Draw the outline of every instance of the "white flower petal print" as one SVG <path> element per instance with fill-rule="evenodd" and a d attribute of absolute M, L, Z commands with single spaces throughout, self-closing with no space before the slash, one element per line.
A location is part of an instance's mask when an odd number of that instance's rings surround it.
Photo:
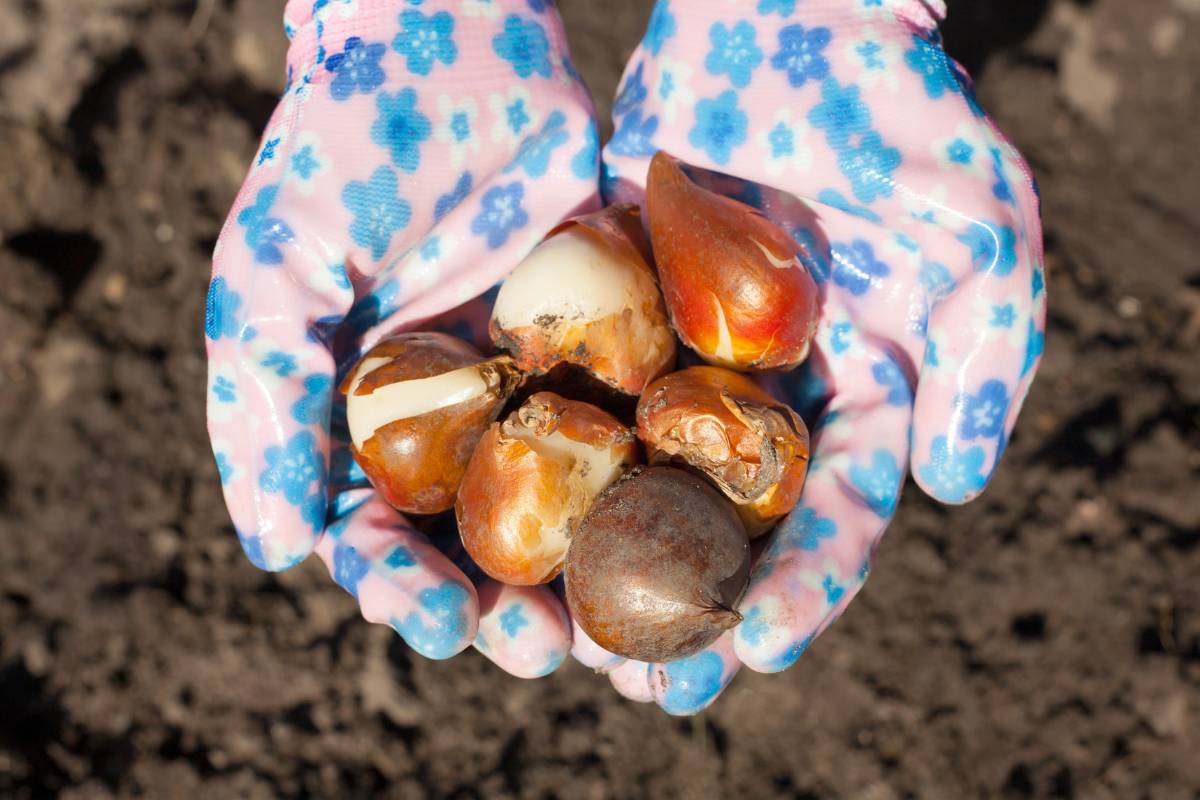
<path fill-rule="evenodd" d="M 765 167 L 771 175 L 780 175 L 789 169 L 799 172 L 808 172 L 812 163 L 812 151 L 807 142 L 809 127 L 802 117 L 793 119 L 791 113 L 785 108 L 778 110 L 770 125 L 760 130 L 756 137 L 756 141 L 766 156 Z"/>
<path fill-rule="evenodd" d="M 901 55 L 901 48 L 894 42 L 879 34 L 872 28 L 867 28 L 860 36 L 847 41 L 844 50 L 846 61 L 858 68 L 857 83 L 866 89 L 885 88 L 890 94 L 899 91 L 898 65 Z"/>
<path fill-rule="evenodd" d="M 477 131 L 478 106 L 473 97 L 466 97 L 456 100 L 447 95 L 440 95 L 437 100 L 439 120 L 433 131 L 434 139 L 447 145 L 452 168 L 458 169 L 465 163 L 468 152 L 479 153 L 480 143 Z"/>
<path fill-rule="evenodd" d="M 657 72 L 651 90 L 656 101 L 661 115 L 666 124 L 673 124 L 681 110 L 694 107 L 695 95 L 691 87 L 691 79 L 694 71 L 691 66 L 683 62 L 663 56 L 657 60 Z"/>
<path fill-rule="evenodd" d="M 979 134 L 980 127 L 971 121 L 959 124 L 950 136 L 934 138 L 929 146 L 933 155 L 944 171 L 962 170 L 982 178 L 990 174 L 992 158 L 986 142 Z"/>
<path fill-rule="evenodd" d="M 463 15 L 469 17 L 477 17 L 481 16 L 492 19 L 498 18 L 501 12 L 499 4 L 493 0 L 463 0 L 461 8 Z"/>
<path fill-rule="evenodd" d="M 538 127 L 541 121 L 541 114 L 534 105 L 528 88 L 521 86 L 514 86 L 505 94 L 496 93 L 488 96 L 488 106 L 494 118 L 490 133 L 492 141 L 496 143 L 506 143 L 511 150 L 515 150 L 523 138 Z"/>

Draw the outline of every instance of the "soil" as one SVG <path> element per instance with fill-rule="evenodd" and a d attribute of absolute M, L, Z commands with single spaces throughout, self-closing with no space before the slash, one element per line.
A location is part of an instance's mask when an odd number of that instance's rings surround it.
<path fill-rule="evenodd" d="M 204 427 L 205 374 L 201 317 L 212 247 L 282 83 L 281 0 L 6 0 L 0 7 L 0 638 L 0 797 L 829 797 L 1200 798 L 1200 156 L 1195 137 L 1200 124 L 1200 4 L 1195 0 L 951 0 L 948 48 L 977 73 L 982 100 L 1029 158 L 1043 187 L 1051 307 L 1045 364 L 996 482 L 976 504 L 943 509 L 910 487 L 862 596 L 793 670 L 775 676 L 743 674 L 710 712 L 682 721 L 618 698 L 604 679 L 571 662 L 547 680 L 510 679 L 473 651 L 441 664 L 412 655 L 386 628 L 369 625 L 315 562 L 278 576 L 258 572 L 242 557 L 224 509 Z M 582 70 L 605 108 L 649 6 L 562 0 Z"/>

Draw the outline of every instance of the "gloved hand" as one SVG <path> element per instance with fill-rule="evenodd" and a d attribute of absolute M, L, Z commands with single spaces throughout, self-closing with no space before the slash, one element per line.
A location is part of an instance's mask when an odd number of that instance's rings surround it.
<path fill-rule="evenodd" d="M 965 503 L 983 490 L 1007 442 L 1042 352 L 1045 308 L 1039 204 L 1030 170 L 979 108 L 965 73 L 944 54 L 936 29 L 945 7 L 936 0 L 768 0 L 738 3 L 723 0 L 659 1 L 644 39 L 628 65 L 614 109 L 616 131 L 602 159 L 606 201 L 640 199 L 649 159 L 658 148 L 720 175 L 697 174 L 698 181 L 757 206 L 792 233 L 823 296 L 819 337 L 806 366 L 794 373 L 763 377 L 764 383 L 796 407 L 813 428 L 813 457 L 803 497 L 760 554 L 740 610 L 745 620 L 705 653 L 667 665 L 621 664 L 613 673 L 616 688 L 634 699 L 654 699 L 670 713 L 693 713 L 710 704 L 742 665 L 769 673 L 787 668 L 836 619 L 864 582 L 878 540 L 892 518 L 910 461 L 917 482 L 930 496 L 947 503 Z"/>
<path fill-rule="evenodd" d="M 571 644 L 569 622 L 557 598 L 548 587 L 513 588 L 482 581 L 479 590 L 447 556 L 374 494 L 350 457 L 338 380 L 377 339 L 396 329 L 444 326 L 461 335 L 486 334 L 486 310 L 472 319 L 470 307 L 428 322 L 491 288 L 563 217 L 596 208 L 598 147 L 591 101 L 569 62 L 561 23 L 549 3 L 520 0 L 408 3 L 401 0 L 292 0 L 287 9 L 289 85 L 217 246 L 205 320 L 209 358 L 209 428 L 229 511 L 248 558 L 263 570 L 286 570 L 316 551 L 338 583 L 357 598 L 367 620 L 391 625 L 416 651 L 433 658 L 448 658 L 473 642 L 505 669 L 522 676 L 542 674 L 559 665 Z"/>

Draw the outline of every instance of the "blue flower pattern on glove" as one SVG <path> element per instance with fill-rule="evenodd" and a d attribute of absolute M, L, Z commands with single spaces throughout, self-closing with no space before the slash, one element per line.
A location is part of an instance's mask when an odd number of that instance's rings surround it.
<path fill-rule="evenodd" d="M 578 178 L 584 180 L 592 179 L 596 174 L 599 154 L 599 135 L 595 123 L 589 120 L 584 132 L 584 145 L 571 160 L 571 170 L 573 175 Z"/>
<path fill-rule="evenodd" d="M 290 169 L 303 180 L 309 180 L 322 166 L 322 162 L 317 159 L 312 145 L 303 145 L 292 157 L 290 161 Z"/>
<path fill-rule="evenodd" d="M 907 379 L 895 361 L 890 359 L 876 363 L 872 367 L 872 374 L 874 379 L 879 385 L 888 389 L 886 401 L 889 405 L 903 407 L 911 404 L 913 393 Z"/>
<path fill-rule="evenodd" d="M 239 311 L 243 301 L 240 294 L 230 289 L 227 280 L 221 276 L 216 276 L 211 282 L 206 300 L 205 319 L 205 333 L 208 338 L 215 341 L 224 338 L 238 338 L 242 328 Z"/>
<path fill-rule="evenodd" d="M 340 102 L 346 100 L 356 93 L 368 94 L 374 91 L 384 83 L 387 76 L 379 63 L 386 52 L 386 46 L 381 43 L 366 43 L 360 37 L 352 36 L 345 41 L 343 52 L 328 57 L 324 63 L 325 70 L 336 74 L 330 85 L 331 96 Z"/>
<path fill-rule="evenodd" d="M 429 658 L 438 659 L 448 658 L 456 653 L 467 631 L 468 623 L 464 606 L 469 597 L 467 590 L 457 583 L 447 580 L 437 587 L 422 590 L 417 600 L 422 612 L 431 618 L 432 624 L 427 625 L 419 611 L 410 612 L 403 620 L 393 619 L 392 625 L 411 647 Z"/>
<path fill-rule="evenodd" d="M 810 80 L 818 81 L 823 80 L 830 74 L 830 64 L 822 53 L 832 40 L 832 35 L 829 29 L 824 27 L 814 27 L 806 30 L 802 25 L 797 24 L 784 27 L 778 34 L 779 51 L 771 57 L 771 68 L 786 72 L 790 86 L 800 87 Z"/>
<path fill-rule="evenodd" d="M 233 475 L 235 470 L 234 466 L 227 455 L 221 451 L 214 454 L 220 482 L 226 486 Z"/>
<path fill-rule="evenodd" d="M 1009 275 L 1017 266 L 1016 243 L 1016 234 L 1012 227 L 997 225 L 993 223 L 973 223 L 966 231 L 958 236 L 958 240 L 969 248 L 972 262 L 976 271 L 988 271 L 1002 277 Z"/>
<path fill-rule="evenodd" d="M 283 255 L 278 245 L 290 242 L 294 239 L 293 231 L 285 221 L 271 214 L 280 189 L 280 185 L 270 185 L 261 189 L 252 205 L 242 210 L 237 217 L 237 222 L 245 228 L 245 242 L 253 252 L 256 263 L 266 266 L 273 266 L 282 263 Z"/>
<path fill-rule="evenodd" d="M 667 40 L 674 36 L 676 29 L 676 21 L 674 15 L 670 13 L 669 8 L 670 3 L 665 0 L 659 0 L 656 4 L 649 19 L 644 39 L 644 45 L 650 53 L 657 56 Z"/>
<path fill-rule="evenodd" d="M 929 301 L 934 302 L 950 294 L 958 287 L 953 279 L 948 268 L 940 263 L 932 262 L 925 262 L 922 267 L 917 279 L 925 288 Z"/>
<path fill-rule="evenodd" d="M 294 373 L 298 368 L 297 362 L 295 356 L 282 351 L 275 350 L 268 353 L 262 362 L 260 362 L 260 366 L 271 370 L 280 377 L 287 377 Z"/>
<path fill-rule="evenodd" d="M 415 172 L 420 164 L 420 145 L 431 136 L 432 128 L 429 118 L 417 109 L 418 94 L 411 88 L 404 88 L 395 94 L 379 93 L 377 100 L 379 115 L 371 130 L 371 138 L 374 143 L 388 150 L 395 165 L 409 173 Z"/>
<path fill-rule="evenodd" d="M 439 196 L 435 204 L 434 215 L 435 221 L 439 221 L 463 202 L 470 193 L 473 187 L 473 178 L 470 172 L 464 172 L 459 177 L 453 189 L 449 193 Z"/>
<path fill-rule="evenodd" d="M 473 233 L 486 237 L 489 248 L 494 250 L 504 245 L 512 233 L 528 224 L 529 220 L 528 214 L 521 206 L 524 190 L 520 181 L 504 186 L 494 186 L 485 193 L 482 199 L 480 213 L 472 220 L 471 229 Z"/>
<path fill-rule="evenodd" d="M 305 430 L 294 435 L 285 446 L 272 446 L 265 449 L 264 456 L 267 466 L 260 476 L 259 482 L 262 489 L 268 492 L 282 492 L 287 501 L 293 505 L 299 505 L 304 502 L 310 487 L 314 482 L 320 487 L 324 480 L 324 460 L 317 448 L 316 439 L 310 431 Z"/>
<path fill-rule="evenodd" d="M 788 17 L 794 12 L 796 5 L 796 0 L 759 0 L 756 11 L 762 15 L 767 15 L 773 13 L 777 13 L 782 17 Z"/>
<path fill-rule="evenodd" d="M 436 62 L 449 66 L 456 62 L 458 51 L 453 39 L 454 17 L 444 10 L 427 16 L 416 10 L 405 10 L 400 17 L 402 28 L 393 41 L 392 46 L 397 53 L 405 57 L 407 69 L 415 75 L 428 76 Z"/>
<path fill-rule="evenodd" d="M 384 565 L 393 570 L 406 568 L 416 566 L 417 562 L 413 553 L 407 546 L 399 545 L 392 550 L 384 560 Z"/>
<path fill-rule="evenodd" d="M 643 82 L 644 63 L 639 63 L 634 72 L 625 79 L 611 109 L 614 117 L 623 116 L 644 102 L 647 96 L 647 90 Z"/>
<path fill-rule="evenodd" d="M 667 687 L 661 702 L 662 708 L 670 714 L 693 714 L 715 697 L 722 687 L 723 661 L 716 653 L 703 651 L 695 655 L 669 663 L 662 667 L 665 672 Z"/>
<path fill-rule="evenodd" d="M 986 476 L 981 472 L 985 459 L 984 450 L 978 446 L 972 446 L 961 452 L 950 443 L 945 435 L 935 437 L 931 445 L 929 462 L 918 468 L 918 475 L 938 496 L 949 502 L 961 502 L 982 489 L 986 483 Z"/>
<path fill-rule="evenodd" d="M 850 468 L 849 473 L 850 481 L 861 494 L 867 506 L 881 518 L 888 519 L 894 514 L 899 495 L 900 486 L 903 476 L 895 457 L 891 451 L 877 448 L 872 455 L 870 465 L 853 464 Z"/>
<path fill-rule="evenodd" d="M 948 66 L 945 54 L 940 45 L 929 41 L 918 35 L 913 35 L 912 40 L 913 48 L 905 52 L 904 61 L 909 67 L 923 78 L 925 90 L 929 97 L 935 99 L 941 98 L 946 92 L 957 93 L 959 86 L 954 74 Z"/>
<path fill-rule="evenodd" d="M 737 94 L 732 90 L 726 90 L 714 99 L 701 99 L 696 106 L 696 122 L 689 135 L 689 142 L 695 147 L 705 150 L 709 157 L 718 164 L 726 164 L 729 160 L 732 150 L 746 141 L 748 119 L 746 113 L 737 106 Z"/>
<path fill-rule="evenodd" d="M 502 171 L 507 174 L 521 167 L 530 177 L 538 178 L 546 174 L 553 151 L 567 142 L 570 136 L 563 127 L 567 119 L 562 112 L 556 110 L 549 115 L 541 131 L 524 139 L 512 161 Z"/>
<path fill-rule="evenodd" d="M 313 374 L 304 379 L 305 395 L 294 403 L 291 410 L 292 417 L 299 423 L 305 425 L 319 424 L 323 427 L 327 428 L 329 424 L 329 417 L 332 394 L 332 378 L 324 374 Z"/>
<path fill-rule="evenodd" d="M 899 150 L 893 147 L 885 146 L 879 133 L 875 131 L 870 131 L 862 137 L 860 144 L 856 147 L 842 149 L 838 159 L 839 169 L 850 179 L 855 197 L 861 202 L 870 203 L 878 198 L 892 196 L 894 182 L 891 174 L 900 166 L 902 158 Z"/>
<path fill-rule="evenodd" d="M 877 279 L 890 275 L 889 267 L 875 257 L 874 249 L 868 241 L 857 239 L 848 245 L 836 244 L 832 247 L 834 263 L 833 282 L 845 288 L 853 295 L 860 296 L 866 293 Z"/>
<path fill-rule="evenodd" d="M 536 74 L 548 79 L 553 74 L 549 56 L 549 40 L 543 27 L 535 21 L 522 19 L 519 15 L 510 15 L 505 19 L 503 32 L 497 35 L 493 40 L 493 48 L 496 54 L 510 64 L 517 76 L 524 79 Z"/>
<path fill-rule="evenodd" d="M 635 108 L 620 121 L 609 144 L 610 148 L 614 154 L 630 156 L 652 156 L 657 150 L 652 140 L 659 123 L 657 116 L 651 115 L 643 120 L 641 108 Z"/>
<path fill-rule="evenodd" d="M 794 547 L 806 551 L 817 551 L 822 540 L 834 538 L 838 529 L 836 522 L 832 519 L 819 516 L 815 509 L 801 505 L 788 515 L 780 525 L 777 535 L 779 542 L 778 550 Z M 772 548 L 772 553 L 777 552 L 776 548 Z"/>
<path fill-rule="evenodd" d="M 358 584 L 370 571 L 370 565 L 358 552 L 354 547 L 339 543 L 334 548 L 334 563 L 333 576 L 336 583 L 346 591 L 357 599 L 358 595 Z"/>
<path fill-rule="evenodd" d="M 838 191 L 834 189 L 823 189 L 818 194 L 817 198 L 820 203 L 840 210 L 848 214 L 877 223 L 882 222 L 880 215 L 868 208 L 856 205 Z"/>
<path fill-rule="evenodd" d="M 378 168 L 367 182 L 352 181 L 343 189 L 342 202 L 354 217 L 349 230 L 351 240 L 358 245 L 369 248 L 373 259 L 378 262 L 388 250 L 395 233 L 407 226 L 411 216 L 411 208 L 407 201 L 398 196 L 398 177 L 392 168 L 384 166 Z"/>
<path fill-rule="evenodd" d="M 214 395 L 219 402 L 231 404 L 236 402 L 236 388 L 234 383 L 224 376 L 218 376 L 214 382 L 212 390 Z"/>
<path fill-rule="evenodd" d="M 871 117 L 866 105 L 860 98 L 860 88 L 854 85 L 841 86 L 835 78 L 828 78 L 822 82 L 822 101 L 812 108 L 808 116 L 808 121 L 814 127 L 824 130 L 826 139 L 831 148 L 839 150 L 848 144 L 852 136 L 866 133 L 870 127 Z"/>
<path fill-rule="evenodd" d="M 727 75 L 735 88 L 743 88 L 749 84 L 754 70 L 763 62 L 763 52 L 755 43 L 756 32 L 754 27 L 746 21 L 740 21 L 728 29 L 722 22 L 714 23 L 709 32 L 709 36 L 712 47 L 704 63 L 706 70 L 713 75 Z"/>
<path fill-rule="evenodd" d="M 961 432 L 963 439 L 969 440 L 981 437 L 998 437 L 1002 432 L 1005 418 L 1010 402 L 1005 384 L 1002 380 L 993 379 L 985 382 L 976 394 L 967 394 L 960 396 L 958 403 L 962 419 Z"/>
<path fill-rule="evenodd" d="M 529 622 L 523 614 L 521 603 L 514 603 L 500 615 L 500 625 L 505 634 L 510 638 L 515 638 L 521 629 L 529 625 Z"/>
<path fill-rule="evenodd" d="M 1028 326 L 1028 333 L 1026 353 L 1021 372 L 1023 378 L 1033 367 L 1044 351 L 1045 341 L 1045 333 L 1036 329 L 1034 322 L 1031 319 Z"/>

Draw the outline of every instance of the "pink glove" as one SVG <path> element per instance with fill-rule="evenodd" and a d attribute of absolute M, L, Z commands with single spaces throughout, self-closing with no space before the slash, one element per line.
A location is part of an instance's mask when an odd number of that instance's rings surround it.
<path fill-rule="evenodd" d="M 614 108 L 616 131 L 603 156 L 607 200 L 641 198 L 649 158 L 659 149 L 720 174 L 697 174 L 698 180 L 759 207 L 793 234 L 805 264 L 823 291 L 822 320 L 817 343 L 804 369 L 761 379 L 805 416 L 814 430 L 813 460 L 801 504 L 783 521 L 760 556 L 741 608 L 745 621 L 706 651 L 680 662 L 643 667 L 650 689 L 630 685 L 635 668 L 619 666 L 614 684 L 634 699 L 652 697 L 670 713 L 693 713 L 710 704 L 743 663 L 763 673 L 785 669 L 838 616 L 864 583 L 875 547 L 894 512 L 910 459 L 916 480 L 928 494 L 946 503 L 965 503 L 982 491 L 1003 450 L 1043 350 L 1045 303 L 1038 201 L 1030 170 L 976 104 L 967 76 L 943 52 L 935 26 L 945 12 L 942 2 L 910 0 L 687 0 L 659 1 L 647 33 L 629 64 Z"/>
<path fill-rule="evenodd" d="M 292 0 L 287 9 L 289 85 L 217 246 L 205 320 L 210 366 L 209 428 L 229 511 L 249 559 L 263 570 L 287 570 L 316 550 L 336 581 L 358 599 L 366 619 L 392 625 L 416 651 L 433 658 L 450 657 L 478 639 L 479 649 L 515 675 L 534 676 L 556 668 L 570 647 L 570 626 L 560 603 L 548 587 L 510 588 L 484 582 L 478 591 L 457 566 L 396 512 L 375 497 L 347 453 L 344 405 L 335 391 L 337 380 L 379 337 L 396 329 L 447 326 L 461 335 L 471 333 L 471 308 L 428 322 L 493 287 L 561 218 L 597 207 L 597 136 L 590 99 L 568 60 L 561 22 L 547 3 L 518 0 L 409 3 L 395 0 Z"/>

